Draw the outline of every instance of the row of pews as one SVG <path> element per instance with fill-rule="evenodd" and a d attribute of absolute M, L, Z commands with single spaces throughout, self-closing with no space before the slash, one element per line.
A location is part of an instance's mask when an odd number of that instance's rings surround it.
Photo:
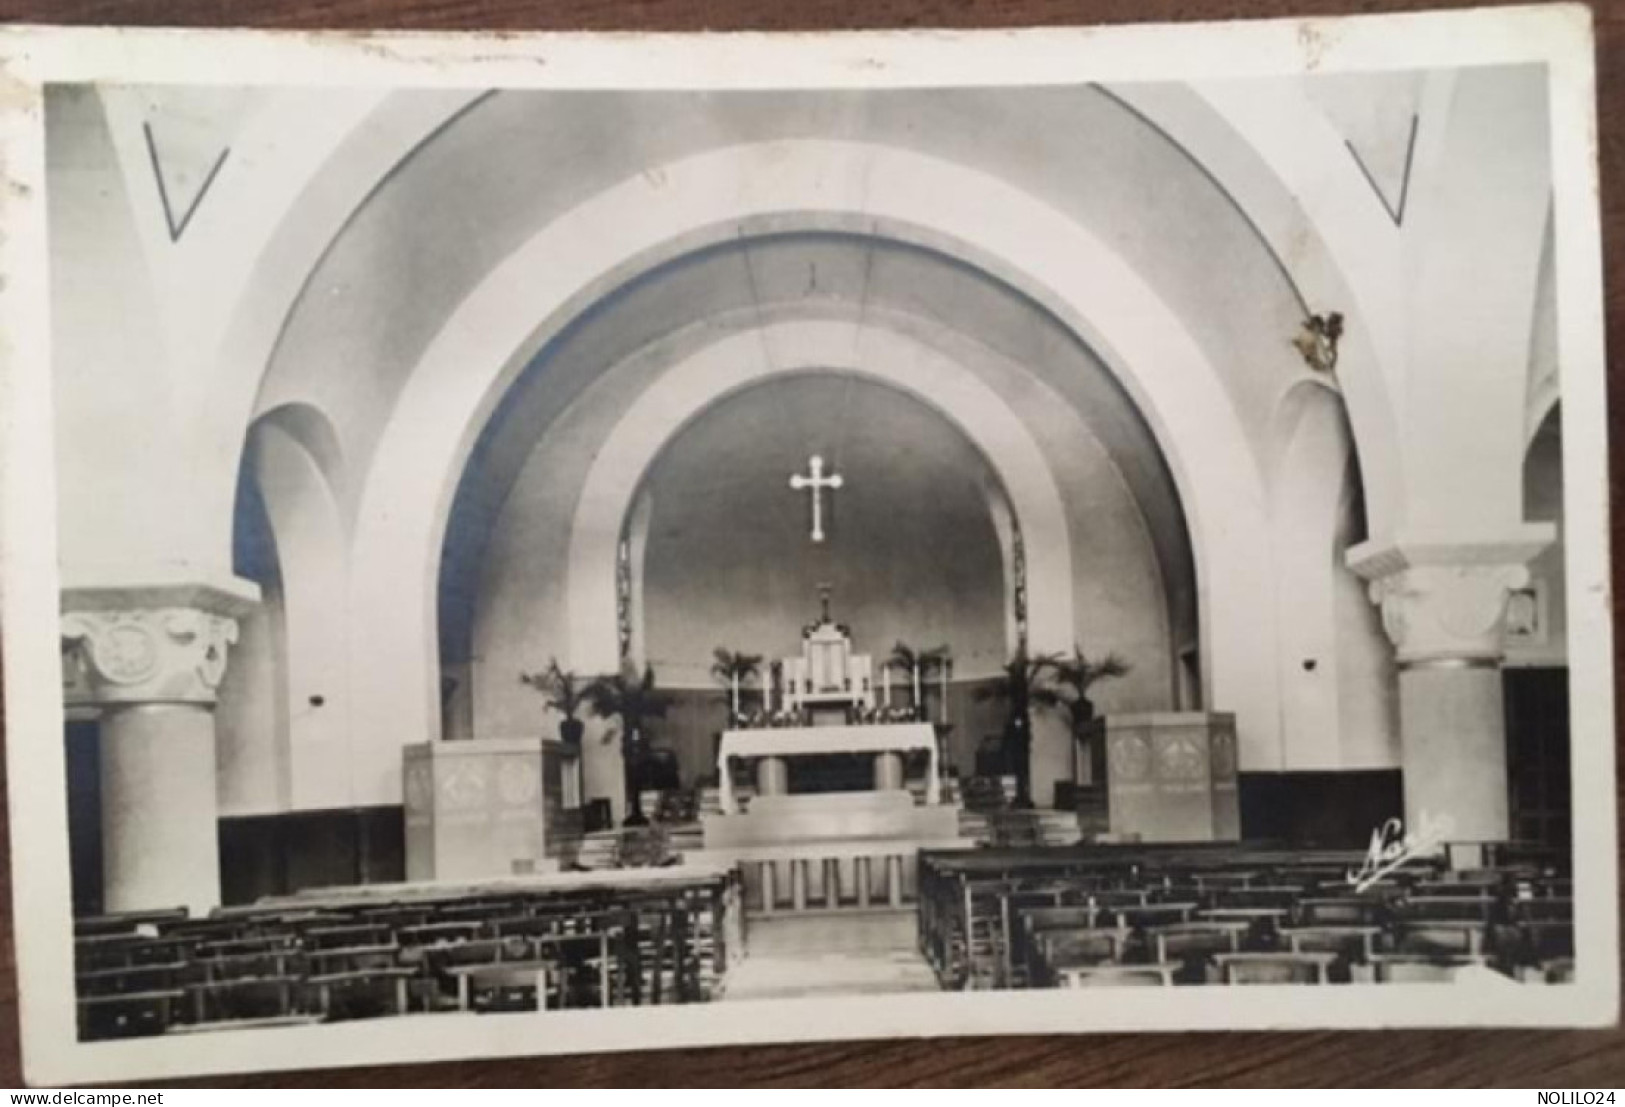
<path fill-rule="evenodd" d="M 743 943 L 739 880 L 732 870 L 683 868 L 546 876 L 456 889 L 415 886 L 305 894 L 192 916 L 184 909 L 77 918 L 75 953 L 80 1038 L 87 1040 L 429 1012 L 488 1012 L 706 1002 L 717 995 L 730 958 L 739 957 Z"/>
<path fill-rule="evenodd" d="M 1363 854 L 1195 847 L 1097 847 L 926 853 L 920 855 L 919 946 L 946 990 L 1204 983 L 1263 984 L 1449 980 L 1465 969 L 1488 970 L 1521 981 L 1561 982 L 1573 978 L 1573 888 L 1565 860 L 1547 856 L 1449 872 L 1440 860 L 1408 860 L 1370 883 L 1349 881 L 1364 859 Z"/>

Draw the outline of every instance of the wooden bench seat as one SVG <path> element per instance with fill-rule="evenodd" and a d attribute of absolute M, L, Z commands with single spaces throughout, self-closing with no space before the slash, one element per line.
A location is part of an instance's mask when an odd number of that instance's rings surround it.
<path fill-rule="evenodd" d="M 457 1009 L 464 1011 L 546 1010 L 548 997 L 554 992 L 554 978 L 558 967 L 550 960 L 536 960 L 460 965 L 448 971 L 456 983 Z M 558 989 L 560 1007 L 567 1002 L 565 990 Z"/>
<path fill-rule="evenodd" d="M 1517 922 L 1551 921 L 1572 922 L 1574 915 L 1574 907 L 1572 898 L 1564 897 L 1543 897 L 1545 898 L 1515 899 L 1510 902 L 1509 913 L 1511 919 Z"/>
<path fill-rule="evenodd" d="M 416 946 L 431 945 L 448 942 L 473 940 L 481 936 L 488 924 L 485 920 L 426 923 L 395 928 L 394 933 L 402 946 Z"/>
<path fill-rule="evenodd" d="M 1106 918 L 1126 927 L 1142 926 L 1146 927 L 1175 922 L 1190 922 L 1198 906 L 1195 902 L 1167 902 L 1130 906 L 1107 907 L 1103 913 Z"/>
<path fill-rule="evenodd" d="M 1169 963 L 1137 963 L 1133 964 L 1101 964 L 1063 967 L 1056 970 L 1056 978 L 1061 988 L 1082 988 L 1104 986 L 1172 986 L 1177 965 Z"/>
<path fill-rule="evenodd" d="M 176 1018 L 176 1006 L 185 998 L 185 992 L 177 988 L 161 988 L 142 991 L 90 996 L 80 995 L 77 1001 L 80 1038 L 84 1040 L 155 1035 L 164 1033 Z"/>
<path fill-rule="evenodd" d="M 301 975 L 282 974 L 263 976 L 245 976 L 194 982 L 186 985 L 186 992 L 191 998 L 191 1013 L 194 1022 L 235 1021 L 239 1018 L 270 1018 L 287 1016 L 293 1012 L 295 991 L 307 979 Z M 233 1010 L 251 1012 L 241 1016 L 230 1014 Z"/>
<path fill-rule="evenodd" d="M 390 926 L 378 923 L 325 925 L 305 929 L 300 936 L 301 944 L 312 952 L 330 949 L 356 949 L 371 946 L 375 947 L 396 944 Z"/>
<path fill-rule="evenodd" d="M 296 1013 L 287 1015 L 238 1019 L 213 1020 L 201 1022 L 177 1023 L 167 1027 L 166 1034 L 204 1034 L 223 1031 L 239 1032 L 247 1030 L 314 1025 L 322 1020 L 318 1014 Z"/>
<path fill-rule="evenodd" d="M 1338 959 L 1338 954 L 1326 952 L 1244 952 L 1216 953 L 1211 958 L 1218 971 L 1220 982 L 1231 985 L 1326 984 L 1330 982 L 1329 971 Z"/>
<path fill-rule="evenodd" d="M 385 997 L 392 1001 L 392 1014 L 404 1014 L 408 1008 L 409 981 L 418 974 L 415 969 L 403 967 L 381 967 L 312 975 L 300 981 L 303 988 L 314 993 L 317 1010 L 326 1018 L 333 1013 L 335 993 L 364 992 Z"/>
<path fill-rule="evenodd" d="M 1232 952 L 1240 950 L 1242 942 L 1252 925 L 1249 921 L 1231 921 L 1213 920 L 1167 924 L 1145 927 L 1145 936 L 1155 960 L 1159 962 L 1178 962 L 1218 952 Z"/>
<path fill-rule="evenodd" d="M 189 911 L 183 907 L 175 908 L 124 912 L 90 916 L 80 916 L 74 919 L 74 933 L 76 937 L 104 935 L 133 934 L 146 927 L 155 933 L 168 926 L 183 922 L 189 918 Z"/>
<path fill-rule="evenodd" d="M 1487 923 L 1495 917 L 1497 904 L 1495 900 L 1462 896 L 1407 896 L 1397 905 L 1397 913 L 1402 920 L 1450 921 L 1468 921 Z"/>
<path fill-rule="evenodd" d="M 1347 896 L 1319 897 L 1305 897 L 1296 904 L 1297 925 L 1304 926 L 1351 925 L 1375 925 L 1387 919 L 1390 913 L 1386 902 L 1380 898 Z"/>
<path fill-rule="evenodd" d="M 1217 909 L 1289 909 L 1305 895 L 1303 886 L 1254 885 L 1245 888 L 1215 890 L 1210 905 Z"/>
<path fill-rule="evenodd" d="M 1399 919 L 1394 925 L 1397 952 L 1431 955 L 1458 955 L 1479 958 L 1486 953 L 1489 923 L 1475 919 L 1441 918 L 1430 918 Z"/>
<path fill-rule="evenodd" d="M 1374 925 L 1309 925 L 1298 927 L 1280 927 L 1276 933 L 1280 939 L 1286 942 L 1290 951 L 1296 953 L 1318 952 L 1337 953 L 1351 959 L 1368 962 L 1378 953 L 1377 943 L 1385 931 L 1383 927 Z"/>
<path fill-rule="evenodd" d="M 112 994 L 145 992 L 176 987 L 184 976 L 193 970 L 190 961 L 180 960 L 164 963 L 117 966 L 77 971 L 75 975 L 78 993 L 83 996 L 99 996 Z"/>
<path fill-rule="evenodd" d="M 130 966 L 170 964 L 185 958 L 194 945 L 190 940 L 118 934 L 80 938 L 75 940 L 75 960 L 77 970 L 89 970 Z"/>
<path fill-rule="evenodd" d="M 1200 920 L 1234 922 L 1242 922 L 1254 926 L 1267 925 L 1272 927 L 1291 916 L 1292 908 L 1288 906 L 1267 907 L 1263 906 L 1240 907 L 1234 906 L 1221 906 L 1199 909 L 1196 913 Z"/>
<path fill-rule="evenodd" d="M 1063 969 L 1125 962 L 1134 936 L 1132 932 L 1114 928 L 1040 930 L 1032 937 L 1026 979 L 1029 986 L 1058 986 L 1058 973 Z"/>
<path fill-rule="evenodd" d="M 1462 970 L 1482 968 L 1486 963 L 1486 958 L 1467 956 L 1435 956 L 1401 953 L 1380 953 L 1371 957 L 1367 965 L 1357 966 L 1354 972 L 1354 980 L 1376 983 L 1453 983 Z"/>
<path fill-rule="evenodd" d="M 296 935 L 288 933 L 259 935 L 202 942 L 194 947 L 195 955 L 202 958 L 227 958 L 243 956 L 261 956 L 273 953 L 286 953 L 297 950 L 300 944 Z"/>

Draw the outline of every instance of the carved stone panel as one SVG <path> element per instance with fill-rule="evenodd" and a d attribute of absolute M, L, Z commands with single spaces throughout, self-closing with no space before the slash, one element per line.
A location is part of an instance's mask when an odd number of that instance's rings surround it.
<path fill-rule="evenodd" d="M 1217 713 L 1160 713 L 1107 716 L 1107 791 L 1111 834 L 1123 840 L 1156 841 L 1211 841 L 1239 839 L 1235 717 Z"/>
<path fill-rule="evenodd" d="M 546 780 L 562 781 L 561 758 L 573 762 L 575 754 L 560 743 L 535 739 L 483 739 L 435 742 L 411 746 L 404 751 L 403 780 L 406 808 L 408 878 L 412 880 L 449 880 L 489 878 L 549 871 L 555 867 L 560 844 L 553 840 L 566 824 L 559 809 L 565 800 L 560 787 L 545 789 Z"/>

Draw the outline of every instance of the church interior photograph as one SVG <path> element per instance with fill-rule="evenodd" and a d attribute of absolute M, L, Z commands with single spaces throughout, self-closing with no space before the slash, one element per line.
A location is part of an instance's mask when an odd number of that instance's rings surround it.
<path fill-rule="evenodd" d="M 43 120 L 75 1017 L 83 1041 L 410 1018 L 417 1027 L 679 1004 L 1025 990 L 1088 1005 L 1133 985 L 1213 995 L 1228 985 L 1550 989 L 1575 978 L 1564 462 L 1551 113 L 1544 65 L 1487 65 L 1237 79 L 914 88 L 654 90 L 62 83 L 45 88 Z"/>

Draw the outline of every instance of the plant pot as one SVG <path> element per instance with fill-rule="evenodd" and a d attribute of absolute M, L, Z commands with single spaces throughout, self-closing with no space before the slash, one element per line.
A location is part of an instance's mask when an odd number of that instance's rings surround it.
<path fill-rule="evenodd" d="M 582 743 L 585 729 L 584 722 L 577 718 L 565 718 L 560 722 L 559 727 L 560 738 L 566 745 L 579 748 Z"/>

